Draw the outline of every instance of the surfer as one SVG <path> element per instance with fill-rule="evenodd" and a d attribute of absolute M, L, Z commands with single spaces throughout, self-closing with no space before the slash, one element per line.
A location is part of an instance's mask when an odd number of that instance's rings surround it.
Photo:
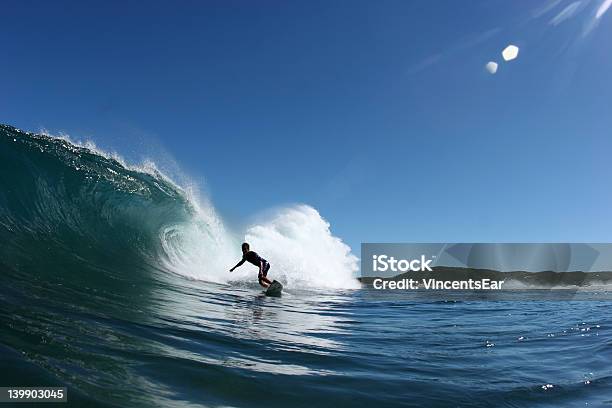
<path fill-rule="evenodd" d="M 232 268 L 230 269 L 230 273 L 235 269 L 240 266 L 246 261 L 247 261 L 259 268 L 259 272 L 258 277 L 259 283 L 262 287 L 267 288 L 272 282 L 267 278 L 267 274 L 270 268 L 270 263 L 266 260 L 261 257 L 255 252 L 250 250 L 250 245 L 246 242 L 242 244 L 242 250 L 243 256 L 241 261 Z"/>

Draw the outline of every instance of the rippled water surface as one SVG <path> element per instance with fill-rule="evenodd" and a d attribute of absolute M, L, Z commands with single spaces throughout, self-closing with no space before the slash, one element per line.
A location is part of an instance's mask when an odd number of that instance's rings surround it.
<path fill-rule="evenodd" d="M 17 368 L 17 375 L 3 370 L 2 384 L 13 385 L 38 377 L 45 384 L 68 384 L 70 396 L 94 404 L 104 405 L 237 406 L 362 406 L 374 404 L 378 406 L 522 406 L 599 405 L 610 403 L 612 346 L 608 300 L 545 300 L 519 299 L 498 301 L 413 299 L 393 294 L 373 294 L 368 289 L 345 291 L 287 291 L 281 298 L 265 297 L 255 285 L 215 285 L 159 274 L 138 296 L 118 296 L 91 288 L 72 288 L 56 283 L 40 283 L 36 288 L 41 296 L 13 299 L 11 291 L 2 293 L 2 342 L 8 349 L 5 363 Z"/>

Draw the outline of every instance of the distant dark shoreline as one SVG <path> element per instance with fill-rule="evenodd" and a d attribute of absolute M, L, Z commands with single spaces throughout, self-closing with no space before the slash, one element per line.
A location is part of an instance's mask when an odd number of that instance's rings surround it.
<path fill-rule="evenodd" d="M 371 284 L 376 279 L 382 279 L 386 281 L 398 281 L 404 279 L 432 279 L 450 281 L 462 281 L 471 279 L 476 280 L 487 279 L 500 281 L 503 280 L 507 283 L 516 282 L 527 285 L 542 286 L 587 286 L 595 284 L 603 284 L 612 283 L 612 271 L 592 272 L 573 271 L 569 272 L 558 272 L 550 271 L 530 272 L 522 271 L 502 272 L 494 270 L 456 267 L 434 267 L 432 271 L 427 271 L 407 272 L 391 277 L 361 277 L 357 279 L 362 283 Z"/>

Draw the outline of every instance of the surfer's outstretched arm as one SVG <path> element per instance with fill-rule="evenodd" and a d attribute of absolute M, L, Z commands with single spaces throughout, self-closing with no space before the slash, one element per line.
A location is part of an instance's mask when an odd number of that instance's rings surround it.
<path fill-rule="evenodd" d="M 239 262 L 235 265 L 235 266 L 230 269 L 230 273 L 231 272 L 235 269 L 239 267 L 245 262 L 245 258 L 244 258 Z"/>

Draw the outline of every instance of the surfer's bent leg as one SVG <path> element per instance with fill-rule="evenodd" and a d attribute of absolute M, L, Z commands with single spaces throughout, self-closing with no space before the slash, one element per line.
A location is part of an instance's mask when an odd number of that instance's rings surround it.
<path fill-rule="evenodd" d="M 267 278 L 267 274 L 270 268 L 270 265 L 267 261 L 263 267 L 262 266 L 262 271 L 259 273 L 258 278 L 260 285 L 264 287 L 264 288 L 269 286 L 272 282 L 268 279 Z"/>

